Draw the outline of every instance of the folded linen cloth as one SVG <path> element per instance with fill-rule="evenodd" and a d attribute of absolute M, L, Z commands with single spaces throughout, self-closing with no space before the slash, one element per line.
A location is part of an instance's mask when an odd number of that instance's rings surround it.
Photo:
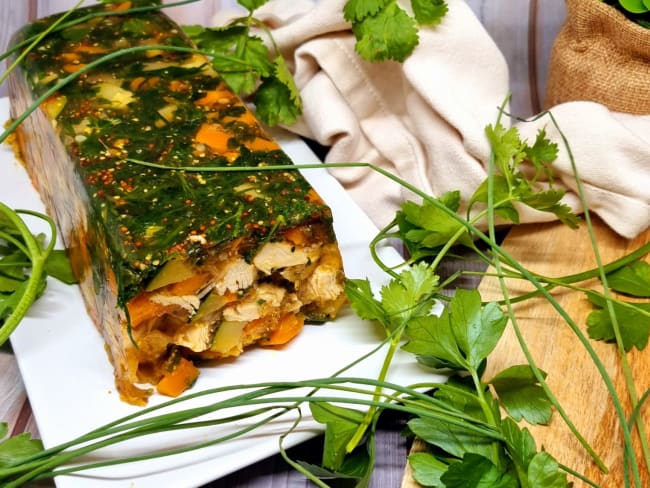
<path fill-rule="evenodd" d="M 373 163 L 391 171 L 427 193 L 437 196 L 452 190 L 460 190 L 463 201 L 467 201 L 486 176 L 490 150 L 484 128 L 497 120 L 499 108 L 509 92 L 508 66 L 504 57 L 472 11 L 463 0 L 448 0 L 449 10 L 440 25 L 421 29 L 419 43 L 413 54 L 403 62 L 368 63 L 354 51 L 355 38 L 341 13 L 345 0 L 273 0 L 255 13 L 271 27 L 274 40 L 291 66 L 303 100 L 304 110 L 301 119 L 288 129 L 330 147 L 326 162 L 361 161 Z M 620 235 L 630 238 L 650 226 L 650 117 L 611 112 L 601 105 L 590 102 L 571 102 L 552 107 L 553 114 L 567 138 L 582 180 L 589 207 Z M 331 171 L 380 228 L 391 221 L 401 202 L 412 196 L 400 186 L 368 168 L 338 168 Z M 543 117 L 538 120 L 516 124 L 522 136 L 532 144 L 538 130 L 545 127 L 549 137 L 559 145 L 560 155 L 554 166 L 557 174 L 554 186 L 568 189 L 565 202 L 575 210 L 580 209 L 573 172 L 568 154 L 549 118 Z M 519 207 L 521 223 L 554 220 L 554 215 Z M 504 116 L 501 122 L 507 127 L 511 122 Z M 222 26 L 224 17 L 213 20 Z"/>

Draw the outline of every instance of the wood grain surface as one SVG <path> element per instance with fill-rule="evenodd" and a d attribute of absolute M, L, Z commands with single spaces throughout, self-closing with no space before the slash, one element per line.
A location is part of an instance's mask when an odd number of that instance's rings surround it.
<path fill-rule="evenodd" d="M 622 436 L 614 406 L 603 381 L 587 351 L 557 312 L 544 298 L 538 298 L 515 305 L 514 310 L 522 333 L 538 366 L 548 373 L 547 383 L 580 432 L 602 458 L 611 473 L 605 474 L 596 467 L 556 412 L 549 427 L 530 427 L 536 442 L 561 462 L 604 487 L 624 487 Z M 549 277 L 558 277 L 580 272 L 595 267 L 595 256 L 590 246 L 586 226 L 574 231 L 556 223 L 541 225 L 528 225 L 513 229 L 505 239 L 503 246 L 512 256 L 531 271 Z M 618 236 L 597 220 L 595 226 L 601 260 L 605 263 L 615 260 L 650 240 L 650 230 L 633 240 L 626 240 Z M 489 359 L 487 378 L 509 366 L 526 362 L 512 327 L 508 327 L 503 339 Z M 629 416 L 630 404 L 621 361 L 614 345 L 601 342 L 588 341 L 602 360 L 623 401 L 625 410 Z M 593 310 L 584 293 L 559 290 L 552 294 L 586 335 L 585 317 Z M 627 356 L 639 396 L 650 387 L 650 352 L 633 349 Z M 503 297 L 497 278 L 485 278 L 479 288 L 484 300 L 498 300 Z M 527 282 L 510 280 L 507 286 L 513 297 L 533 288 Z M 650 407 L 643 408 L 642 417 L 647 435 L 650 430 Z M 408 467 L 402 487 L 407 488 L 416 486 Z M 648 471 L 641 462 L 643 486 L 650 486 Z M 596 279 L 579 285 L 601 289 Z M 641 456 L 638 439 L 635 435 L 636 455 Z M 589 486 L 577 479 L 575 487 Z M 420 444 L 414 449 L 423 449 Z"/>

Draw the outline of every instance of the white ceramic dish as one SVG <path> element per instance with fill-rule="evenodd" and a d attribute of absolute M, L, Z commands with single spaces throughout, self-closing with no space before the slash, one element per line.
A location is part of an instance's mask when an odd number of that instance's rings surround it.
<path fill-rule="evenodd" d="M 46 294 L 40 299 L 12 336 L 11 341 L 41 436 L 46 446 L 52 446 L 137 410 L 120 401 L 114 389 L 112 368 L 105 354 L 103 342 L 87 315 L 77 288 L 50 279 Z M 382 335 L 374 326 L 355 317 L 348 308 L 334 322 L 318 326 L 307 326 L 299 337 L 282 350 L 255 349 L 247 352 L 235 361 L 212 368 L 203 368 L 193 391 L 226 385 L 326 377 L 376 347 Z M 278 437 L 291 426 L 296 415 L 289 415 L 243 437 L 187 454 L 58 477 L 56 481 L 58 488 L 104 487 L 155 488 L 199 486 L 278 452 Z M 378 231 L 336 181 L 324 170 L 305 170 L 305 175 L 332 208 L 347 275 L 354 278 L 368 278 L 378 287 L 384 278 L 369 256 L 368 243 Z M 16 162 L 10 149 L 6 145 L 0 149 L 0 201 L 12 207 L 43 211 L 43 207 L 21 166 Z M 229 432 L 233 426 L 198 430 L 179 434 L 144 437 L 121 446 L 106 449 L 93 455 L 96 461 L 182 445 L 186 442 L 211 439 Z M 409 355 L 397 354 L 389 380 L 412 384 L 432 377 L 418 367 Z M 303 142 L 293 136 L 286 136 L 279 141 L 297 164 L 319 161 Z M 285 446 L 294 445 L 321 432 L 321 427 L 309 418 L 309 410 L 305 408 L 303 421 L 285 442 Z M 382 354 L 375 354 L 347 374 L 372 378 L 376 377 L 382 360 Z M 0 120 L 8 118 L 8 100 L 0 98 Z M 398 256 L 390 247 L 381 251 L 387 260 L 397 260 Z M 155 395 L 149 402 L 153 406 L 167 399 Z M 33 229 L 47 229 L 41 223 L 30 219 Z"/>

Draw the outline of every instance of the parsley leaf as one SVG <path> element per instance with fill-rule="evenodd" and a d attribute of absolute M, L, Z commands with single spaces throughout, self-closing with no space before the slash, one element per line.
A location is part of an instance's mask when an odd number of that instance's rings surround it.
<path fill-rule="evenodd" d="M 618 302 L 613 302 L 613 308 L 621 332 L 624 349 L 628 352 L 633 347 L 642 350 L 646 347 L 650 333 L 650 303 L 632 303 L 622 304 Z M 616 339 L 610 315 L 606 307 L 605 299 L 593 293 L 588 293 L 587 295 L 591 303 L 600 309 L 592 311 L 587 318 L 588 334 L 592 339 L 612 342 Z"/>
<path fill-rule="evenodd" d="M 636 261 L 613 272 L 607 275 L 607 281 L 609 286 L 614 290 L 618 292 L 637 297 L 650 297 L 650 263 L 642 261 Z"/>
<path fill-rule="evenodd" d="M 243 96 L 253 93 L 260 77 L 266 77 L 271 75 L 273 68 L 269 51 L 261 38 L 249 35 L 249 28 L 245 25 L 234 24 L 227 27 L 204 28 L 197 26 L 183 29 L 199 48 L 212 56 L 212 66 L 224 79 L 233 90 Z"/>
<path fill-rule="evenodd" d="M 419 316 L 428 316 L 435 303 L 434 293 L 439 289 L 439 279 L 430 266 L 425 263 L 419 263 L 404 270 L 395 278 L 381 288 L 379 300 L 375 298 L 368 280 L 348 280 L 346 284 L 346 294 L 354 311 L 363 319 L 379 321 L 387 330 L 392 331 Z"/>
<path fill-rule="evenodd" d="M 0 468 L 12 466 L 19 463 L 24 459 L 29 457 L 43 450 L 43 446 L 41 441 L 36 439 L 31 439 L 30 433 L 24 433 L 11 437 L 7 437 L 8 433 L 8 423 L 0 423 L 0 439 L 4 439 L 0 443 Z"/>
<path fill-rule="evenodd" d="M 351 22 L 358 22 L 363 20 L 368 17 L 375 16 L 391 2 L 391 0 L 349 0 L 343 7 L 344 19 Z"/>
<path fill-rule="evenodd" d="M 355 410 L 324 403 L 310 403 L 310 409 L 315 420 L 326 425 L 325 436 L 325 444 L 322 462 L 326 468 L 337 470 L 342 467 L 345 457 L 347 444 L 356 432 L 364 417 L 362 412 Z"/>
<path fill-rule="evenodd" d="M 274 59 L 272 74 L 263 81 L 256 93 L 254 99 L 257 114 L 261 120 L 270 125 L 275 125 L 279 123 L 293 124 L 302 112 L 302 104 L 299 92 L 289 71 L 282 57 L 279 56 Z"/>
<path fill-rule="evenodd" d="M 371 61 L 382 61 L 390 59 L 402 62 L 412 53 L 419 41 L 415 20 L 410 16 L 394 2 L 390 2 L 387 6 L 379 11 L 376 15 L 367 17 L 352 26 L 353 32 L 357 40 L 355 49 L 362 58 Z"/>
<path fill-rule="evenodd" d="M 566 473 L 561 470 L 558 463 L 551 455 L 543 451 L 536 454 L 530 462 L 528 470 L 528 478 L 531 488 L 563 488 L 568 486 Z"/>
<path fill-rule="evenodd" d="M 531 424 L 541 424 L 545 425 L 550 422 L 552 414 L 552 404 L 543 389 L 539 384 L 528 365 L 517 365 L 508 368 L 495 376 L 489 382 L 495 389 L 501 403 L 511 417 L 517 421 L 524 419 Z"/>
<path fill-rule="evenodd" d="M 375 320 L 380 322 L 384 322 L 388 320 L 382 306 L 381 302 L 375 299 L 373 293 L 371 286 L 370 281 L 366 279 L 346 279 L 345 289 L 346 295 L 355 314 L 365 320 Z"/>
<path fill-rule="evenodd" d="M 489 457 L 491 453 L 491 447 L 494 440 L 490 437 L 482 435 L 473 430 L 463 426 L 423 417 L 409 420 L 407 424 L 411 432 L 427 443 L 437 447 L 450 455 L 461 459 L 465 453 L 470 453 L 480 454 Z"/>
<path fill-rule="evenodd" d="M 418 33 L 418 25 L 438 25 L 448 10 L 446 3 L 442 0 L 412 0 L 411 5 L 413 16 L 409 15 L 395 0 L 348 0 L 343 7 L 344 18 L 352 23 L 352 30 L 357 40 L 355 48 L 362 58 L 368 61 L 381 61 L 389 59 L 399 61 L 405 60 L 413 51 L 419 42 Z"/>
<path fill-rule="evenodd" d="M 438 277 L 426 263 L 419 263 L 401 272 L 399 278 L 392 280 L 382 288 L 381 293 L 382 308 L 386 311 L 391 329 L 408 322 L 412 317 L 426 315 L 430 312 L 433 305 L 432 295 L 438 289 L 439 281 Z"/>
<path fill-rule="evenodd" d="M 226 27 L 205 28 L 200 26 L 191 26 L 183 28 L 185 32 L 201 50 L 212 56 L 212 66 L 235 92 L 244 98 L 252 96 L 256 107 L 256 114 L 261 121 L 269 125 L 286 124 L 293 124 L 302 111 L 302 104 L 299 93 L 292 76 L 283 58 L 279 55 L 272 59 L 270 51 L 262 39 L 251 34 L 251 24 L 258 21 L 251 17 L 245 17 L 234 21 Z M 259 1 L 249 1 L 242 5 L 252 10 L 265 2 Z"/>
<path fill-rule="evenodd" d="M 408 462 L 412 469 L 412 473 L 414 478 L 420 485 L 424 486 L 435 487 L 442 486 L 440 478 L 445 473 L 449 466 L 428 452 L 414 452 L 408 456 Z"/>
<path fill-rule="evenodd" d="M 502 334 L 508 319 L 500 310 L 497 305 L 492 303 L 482 307 L 479 291 L 473 290 L 463 290 L 459 289 L 439 317 L 435 316 L 418 317 L 409 323 L 406 331 L 410 341 L 402 347 L 408 351 L 426 357 L 430 357 L 449 368 L 461 370 L 478 371 L 483 362 L 496 345 Z"/>
<path fill-rule="evenodd" d="M 488 125 L 485 132 L 492 148 L 495 170 L 493 177 L 493 199 L 495 213 L 504 220 L 519 224 L 519 215 L 514 203 L 518 202 L 540 211 L 552 213 L 562 222 L 572 228 L 577 228 L 580 219 L 573 213 L 568 205 L 561 203 L 566 191 L 552 188 L 553 182 L 551 164 L 557 157 L 558 152 L 557 145 L 548 139 L 544 130 L 539 130 L 532 147 L 522 140 L 516 128 L 507 129 L 500 124 Z M 477 203 L 488 204 L 488 181 L 486 180 L 475 192 L 470 199 L 469 204 L 470 209 Z M 522 163 L 528 163 L 534 170 L 532 176 L 521 170 Z M 542 174 L 548 179 L 544 185 L 537 183 Z"/>
<path fill-rule="evenodd" d="M 498 488 L 518 488 L 519 484 L 515 475 L 511 472 L 505 472 L 498 468 L 494 463 L 484 456 L 474 454 L 470 452 L 464 455 L 461 462 L 450 464 L 448 471 L 440 478 L 446 488 L 479 488 L 483 487 Z"/>
<path fill-rule="evenodd" d="M 556 160 L 558 155 L 558 146 L 547 138 L 545 130 L 540 129 L 537 134 L 536 139 L 533 145 L 525 148 L 526 159 L 533 165 L 538 175 L 543 172 L 552 183 L 553 180 L 553 173 L 550 167 L 549 163 Z"/>
<path fill-rule="evenodd" d="M 411 3 L 415 18 L 418 23 L 422 25 L 435 25 L 440 23 L 448 10 L 448 6 L 444 0 L 412 0 Z"/>
<path fill-rule="evenodd" d="M 527 471 L 529 464 L 536 454 L 536 444 L 534 439 L 529 430 L 525 428 L 521 429 L 515 421 L 509 418 L 506 418 L 502 420 L 501 429 L 508 447 L 508 451 L 515 464 L 519 466 L 523 471 Z"/>
<path fill-rule="evenodd" d="M 238 3 L 247 9 L 251 12 L 255 10 L 263 5 L 269 1 L 267 0 L 237 0 Z"/>
<path fill-rule="evenodd" d="M 451 239 L 456 238 L 458 244 L 469 247 L 473 247 L 473 242 L 468 232 L 457 219 L 453 218 L 437 207 L 430 201 L 426 200 L 420 205 L 411 201 L 404 202 L 396 214 L 396 222 L 399 230 L 399 234 L 411 257 L 415 262 L 430 256 L 435 256 L 440 248 L 448 243 Z M 447 193 L 436 199 L 440 203 L 454 212 L 458 210 L 460 203 L 460 193 L 456 191 Z"/>

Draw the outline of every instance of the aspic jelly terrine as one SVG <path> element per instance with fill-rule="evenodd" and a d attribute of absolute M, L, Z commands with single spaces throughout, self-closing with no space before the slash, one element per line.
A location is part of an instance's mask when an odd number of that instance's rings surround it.
<path fill-rule="evenodd" d="M 198 53 L 153 49 L 119 56 L 84 73 L 47 98 L 16 131 L 29 176 L 59 228 L 92 319 L 102 333 L 115 373 L 116 386 L 125 402 L 145 404 L 154 384 L 162 394 L 178 395 L 198 376 L 197 360 L 237 356 L 249 345 L 280 345 L 298 334 L 305 320 L 333 319 L 344 300 L 344 274 L 329 207 L 292 165 L 287 155 L 259 124 L 253 114 L 212 69 L 208 59 Z M 71 25 L 48 34 L 23 60 L 9 82 L 13 118 L 24 112 L 34 100 L 65 77 L 78 72 L 94 60 L 130 46 L 163 45 L 193 47 L 177 25 L 161 12 L 130 13 L 127 2 L 81 9 L 70 15 Z M 55 15 L 29 24 L 15 38 L 16 43 L 44 30 L 56 20 Z M 186 171 L 180 168 L 187 167 L 253 167 L 247 172 Z M 254 168 L 286 164 L 286 170 L 266 171 Z M 140 165 L 135 160 L 165 165 L 165 169 Z"/>

